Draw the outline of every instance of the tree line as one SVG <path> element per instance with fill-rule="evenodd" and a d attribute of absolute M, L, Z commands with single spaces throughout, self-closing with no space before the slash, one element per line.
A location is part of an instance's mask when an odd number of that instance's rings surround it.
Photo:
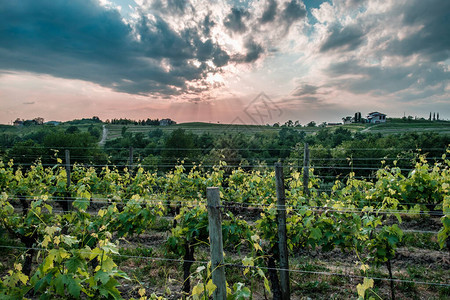
<path fill-rule="evenodd" d="M 71 161 L 83 164 L 129 166 L 129 148 L 133 147 L 133 164 L 141 164 L 147 169 L 166 171 L 182 163 L 188 168 L 195 164 L 200 164 L 206 167 L 225 162 L 231 169 L 240 166 L 248 169 L 256 166 L 270 165 L 279 160 L 299 169 L 303 163 L 303 151 L 305 143 L 309 145 L 312 167 L 316 167 L 316 173 L 326 176 L 346 175 L 352 170 L 365 177 L 373 173 L 372 168 L 379 168 L 382 160 L 406 168 L 411 166 L 411 161 L 415 158 L 417 149 L 421 149 L 429 158 L 440 157 L 450 143 L 450 134 L 422 133 L 410 133 L 382 135 L 378 133 L 356 133 L 341 127 L 320 129 L 311 134 L 293 127 L 282 127 L 278 130 L 256 131 L 227 131 L 214 133 L 206 132 L 198 134 L 179 128 L 173 131 L 163 130 L 158 127 L 146 133 L 123 130 L 120 137 L 108 141 L 101 147 L 98 143 L 101 137 L 101 125 L 92 124 L 81 130 L 75 124 L 65 128 L 56 126 L 40 126 L 38 130 L 22 135 L 7 133 L 0 133 L 0 156 L 5 163 L 12 159 L 17 164 L 29 165 L 39 159 L 45 164 L 54 164 L 57 158 L 64 158 L 64 149 L 70 149 Z"/>
<path fill-rule="evenodd" d="M 107 120 L 104 122 L 108 124 L 121 125 L 149 125 L 156 126 L 163 125 L 167 126 L 168 125 L 172 125 L 176 124 L 176 122 L 170 119 L 152 119 L 148 118 L 145 120 L 134 120 L 125 118 L 121 118 L 119 119 L 115 119 Z"/>

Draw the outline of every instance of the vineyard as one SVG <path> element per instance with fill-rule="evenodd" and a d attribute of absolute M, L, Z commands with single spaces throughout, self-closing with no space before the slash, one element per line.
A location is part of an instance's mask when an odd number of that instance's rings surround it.
<path fill-rule="evenodd" d="M 0 294 L 2 299 L 65 299 L 69 298 L 140 299 L 209 299 L 218 288 L 211 276 L 219 268 L 225 270 L 227 299 L 286 299 L 282 278 L 287 274 L 291 299 L 448 299 L 450 291 L 450 163 L 447 152 L 430 163 L 423 154 L 413 158 L 411 170 L 406 171 L 394 161 L 373 171 L 370 177 L 357 176 L 350 161 L 347 175 L 333 178 L 318 176 L 314 167 L 299 168 L 296 164 L 281 167 L 282 180 L 280 185 L 274 167 L 243 168 L 222 163 L 206 168 L 201 165 L 183 166 L 183 161 L 172 170 L 162 173 L 146 170 L 140 165 L 130 167 L 66 165 L 59 158 L 54 166 L 38 162 L 26 168 L 13 164 L 0 162 L 0 229 L 2 236 L 0 243 Z M 210 260 L 209 210 L 207 189 L 217 186 L 224 252 L 223 262 L 217 267 Z M 288 267 L 283 263 L 279 237 L 280 215 L 284 215 Z M 286 205 L 279 206 L 280 190 Z"/>

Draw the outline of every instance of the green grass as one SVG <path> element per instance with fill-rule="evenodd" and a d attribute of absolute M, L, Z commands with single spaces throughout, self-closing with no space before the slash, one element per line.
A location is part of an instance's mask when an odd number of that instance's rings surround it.
<path fill-rule="evenodd" d="M 427 132 L 450 133 L 450 121 L 439 121 L 417 120 L 405 121 L 401 119 L 388 119 L 386 123 L 384 123 L 373 125 L 369 125 L 367 128 L 367 132 L 382 133 L 388 134 L 389 133 L 416 132 Z"/>
<path fill-rule="evenodd" d="M 134 133 L 143 133 L 146 137 L 150 131 L 157 129 L 161 129 L 164 133 L 168 134 L 177 129 L 183 129 L 199 135 L 204 133 L 217 134 L 223 134 L 229 132 L 239 132 L 244 134 L 253 135 L 257 133 L 271 134 L 276 135 L 284 127 L 276 127 L 260 125 L 225 124 L 197 122 L 189 122 L 166 126 L 119 125 L 105 124 L 109 132 L 107 140 L 112 140 L 122 136 L 122 128 L 126 126 L 127 132 Z M 369 124 L 350 124 L 342 125 L 341 127 L 349 130 L 354 133 L 359 132 L 367 132 L 387 134 L 410 132 L 423 132 L 450 133 L 450 121 L 439 121 L 417 120 L 406 121 L 401 119 L 388 119 L 386 123 L 373 125 Z M 87 131 L 88 127 L 93 126 L 101 130 L 103 124 L 90 121 L 85 121 L 75 120 L 62 123 L 56 126 L 50 125 L 27 126 L 17 127 L 10 125 L 0 125 L 0 133 L 17 135 L 22 136 L 44 129 L 52 128 L 65 130 L 71 126 L 77 126 L 82 131 Z M 317 127 L 294 127 L 293 129 L 304 132 L 307 134 L 313 134 L 323 128 Z M 327 127 L 327 130 L 335 130 L 338 126 Z"/>
<path fill-rule="evenodd" d="M 142 133 L 146 136 L 152 131 L 158 129 L 162 130 L 165 134 L 169 134 L 173 131 L 179 129 L 183 129 L 198 135 L 205 133 L 220 135 L 226 133 L 238 133 L 253 135 L 256 133 L 273 134 L 277 134 L 284 127 L 276 127 L 257 125 L 218 124 L 194 122 L 192 123 L 184 123 L 168 126 L 153 126 L 131 125 L 114 125 L 110 124 L 105 127 L 108 129 L 108 135 L 107 140 L 112 140 L 122 136 L 122 128 L 125 127 L 127 128 L 126 132 L 133 133 Z M 319 127 L 299 127 L 294 129 L 299 131 L 303 131 L 307 134 L 311 134 L 319 130 Z"/>
<path fill-rule="evenodd" d="M 339 127 L 341 127 L 349 130 L 353 132 L 357 132 L 365 129 L 371 126 L 367 124 L 363 124 L 357 123 L 359 124 L 346 124 Z M 338 128 L 338 126 L 333 127 L 336 128 Z"/>
<path fill-rule="evenodd" d="M 440 249 L 439 245 L 436 238 L 436 235 L 432 233 L 423 233 L 405 232 L 401 242 L 399 243 L 399 247 L 413 247 L 423 249 L 429 249 L 439 251 Z"/>
<path fill-rule="evenodd" d="M 150 132 L 156 129 L 160 129 L 167 134 L 177 129 L 183 129 L 199 135 L 204 133 L 217 134 L 223 134 L 229 132 L 239 132 L 245 134 L 254 135 L 255 133 L 276 134 L 284 127 L 275 127 L 260 125 L 221 124 L 213 123 L 191 122 L 189 123 L 184 123 L 168 126 L 152 126 L 130 125 L 107 125 L 108 132 L 108 140 L 110 140 L 121 137 L 122 128 L 125 126 L 127 128 L 127 132 L 136 133 L 140 132 L 146 135 Z M 401 119 L 388 119 L 387 123 L 373 125 L 369 124 L 350 124 L 342 125 L 341 127 L 349 130 L 354 133 L 359 132 L 369 132 L 386 134 L 410 132 L 423 132 L 450 133 L 450 121 L 427 121 L 420 120 L 404 121 Z M 319 127 L 294 127 L 293 129 L 304 132 L 307 134 L 313 134 L 323 128 Z M 327 130 L 334 130 L 340 126 L 326 127 Z"/>
<path fill-rule="evenodd" d="M 170 230 L 172 226 L 172 221 L 166 218 L 159 217 L 158 219 L 157 217 L 154 223 L 150 224 L 150 229 L 151 229 L 158 232 L 165 232 Z"/>
<path fill-rule="evenodd" d="M 450 297 L 450 287 L 439 287 L 438 289 L 439 295 L 439 299 L 449 299 Z"/>
<path fill-rule="evenodd" d="M 299 290 L 302 294 L 309 294 L 309 295 L 313 294 L 317 294 L 321 295 L 322 294 L 330 291 L 331 289 L 330 285 L 325 281 L 321 281 L 316 280 L 312 281 L 308 281 L 300 283 L 295 287 L 295 290 Z"/>
<path fill-rule="evenodd" d="M 102 124 L 72 124 L 64 123 L 56 126 L 52 125 L 42 125 L 22 126 L 0 125 L 0 134 L 13 134 L 22 137 L 28 134 L 36 132 L 43 130 L 62 130 L 64 131 L 71 126 L 75 126 L 82 132 L 87 132 L 90 125 L 92 125 L 96 128 L 102 130 Z"/>
<path fill-rule="evenodd" d="M 138 248 L 140 247 L 134 248 L 123 248 L 123 247 L 119 249 L 119 254 L 121 255 L 114 255 L 114 262 L 119 263 L 127 260 L 131 257 L 136 257 L 135 260 L 141 260 L 143 259 L 137 257 L 151 257 L 155 254 L 153 248 Z"/>

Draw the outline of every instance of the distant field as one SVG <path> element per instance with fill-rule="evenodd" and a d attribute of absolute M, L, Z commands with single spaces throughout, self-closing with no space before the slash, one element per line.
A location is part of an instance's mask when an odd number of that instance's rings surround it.
<path fill-rule="evenodd" d="M 146 134 L 158 128 L 168 133 L 180 128 L 198 134 L 208 133 L 215 134 L 222 134 L 228 132 L 239 132 L 252 135 L 256 133 L 276 134 L 284 127 L 276 127 L 257 125 L 238 125 L 194 122 L 192 123 L 184 123 L 168 126 L 151 126 L 131 125 L 106 125 L 108 132 L 108 140 L 114 139 L 121 136 L 122 128 L 125 126 L 128 132 L 136 133 L 140 132 Z M 354 132 L 368 132 L 386 134 L 409 132 L 423 132 L 450 133 L 450 121 L 439 121 L 435 122 L 425 121 L 416 121 L 406 122 L 401 120 L 391 119 L 387 123 L 374 125 L 364 124 L 354 124 L 326 127 L 329 130 L 334 130 L 337 128 L 344 128 Z M 322 128 L 319 127 L 293 127 L 298 131 L 303 131 L 307 134 L 313 134 Z"/>
<path fill-rule="evenodd" d="M 386 134 L 396 133 L 411 132 L 427 132 L 446 133 L 450 133 L 450 121 L 437 121 L 433 122 L 427 121 L 413 121 L 409 122 L 401 121 L 390 121 L 389 119 L 387 123 L 374 125 L 367 127 L 366 131 L 369 132 L 379 133 Z"/>
<path fill-rule="evenodd" d="M 79 130 L 83 132 L 88 130 L 88 127 L 92 125 L 97 128 L 101 129 L 102 125 L 98 123 L 96 124 L 74 124 L 64 123 L 55 126 L 53 125 L 44 125 L 22 126 L 0 125 L 0 133 L 11 134 L 16 134 L 20 136 L 24 136 L 28 134 L 34 133 L 39 131 L 39 130 L 52 128 L 61 130 L 65 130 L 71 126 L 76 126 Z"/>
<path fill-rule="evenodd" d="M 205 133 L 216 134 L 221 134 L 229 132 L 240 132 L 244 134 L 252 135 L 256 133 L 277 134 L 283 127 L 276 127 L 256 125 L 238 125 L 206 123 L 194 122 L 196 123 L 184 123 L 168 126 L 153 126 L 131 125 L 113 125 L 109 124 L 105 126 L 108 130 L 108 135 L 107 140 L 111 140 L 120 137 L 122 133 L 122 128 L 126 127 L 127 132 L 138 133 L 138 132 L 143 133 L 146 135 L 153 130 L 160 129 L 165 133 L 173 131 L 180 128 L 194 133 L 198 135 Z M 305 133 L 309 134 L 317 131 L 321 128 L 315 127 L 296 127 L 295 130 L 307 132 Z"/>
<path fill-rule="evenodd" d="M 259 125 L 220 124 L 214 123 L 190 122 L 192 123 L 183 123 L 169 126 L 133 125 L 120 125 L 104 124 L 107 130 L 107 140 L 112 140 L 122 136 L 122 128 L 126 126 L 126 131 L 132 133 L 143 133 L 146 137 L 153 130 L 160 129 L 165 133 L 169 133 L 180 128 L 194 133 L 200 135 L 204 133 L 217 134 L 223 134 L 229 132 L 235 133 L 239 132 L 246 135 L 252 135 L 259 133 L 270 135 L 276 135 L 284 127 L 275 127 Z M 344 128 L 353 132 L 390 134 L 410 132 L 433 132 L 443 134 L 450 134 L 450 121 L 430 121 L 420 120 L 404 121 L 400 119 L 388 119 L 387 123 L 374 125 L 364 124 L 350 124 L 326 127 L 327 130 L 334 130 L 338 128 Z M 86 131 L 90 125 L 102 130 L 103 123 L 82 122 L 78 121 L 69 121 L 56 126 L 48 125 L 21 127 L 17 127 L 9 125 L 0 125 L 0 134 L 17 135 L 21 137 L 38 132 L 43 129 L 56 128 L 54 129 L 65 130 L 71 126 L 76 126 L 81 131 Z M 302 131 L 308 134 L 315 134 L 322 127 L 292 127 L 298 131 Z"/>

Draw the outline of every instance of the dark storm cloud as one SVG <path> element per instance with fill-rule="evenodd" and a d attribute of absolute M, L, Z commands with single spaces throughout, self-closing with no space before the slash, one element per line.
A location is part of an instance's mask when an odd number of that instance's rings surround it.
<path fill-rule="evenodd" d="M 212 60 L 215 65 L 215 66 L 220 67 L 224 66 L 230 61 L 230 57 L 227 52 L 223 50 L 219 47 L 216 47 L 213 53 L 213 57 Z"/>
<path fill-rule="evenodd" d="M 310 104 L 319 102 L 321 100 L 317 97 L 313 96 L 303 96 L 297 99 L 300 100 L 305 103 L 309 103 Z"/>
<path fill-rule="evenodd" d="M 306 9 L 301 5 L 301 1 L 293 0 L 290 1 L 285 3 L 283 9 L 281 13 L 281 20 L 284 24 L 287 30 L 295 21 L 296 21 L 305 17 L 306 15 Z"/>
<path fill-rule="evenodd" d="M 177 11 L 181 13 L 184 13 L 187 6 L 188 6 L 189 2 L 190 1 L 182 0 L 169 0 L 167 1 L 168 5 L 166 5 L 170 8 L 173 8 Z"/>
<path fill-rule="evenodd" d="M 412 91 L 407 90 L 400 93 L 398 95 L 401 100 L 406 102 L 411 101 L 429 98 L 430 97 L 434 97 L 447 94 L 446 93 L 445 88 L 446 88 L 445 84 L 439 84 L 439 85 L 432 87 L 427 87 L 422 90 Z"/>
<path fill-rule="evenodd" d="M 277 2 L 274 0 L 269 0 L 267 5 L 261 17 L 260 22 L 263 24 L 271 22 L 275 20 L 275 18 L 277 11 Z"/>
<path fill-rule="evenodd" d="M 295 90 L 293 94 L 293 96 L 299 96 L 312 95 L 316 94 L 319 88 L 319 87 L 307 84 L 303 84 Z"/>
<path fill-rule="evenodd" d="M 333 85 L 341 87 L 354 93 L 363 93 L 386 94 L 393 93 L 410 89 L 411 91 L 424 89 L 431 86 L 439 86 L 447 84 L 450 79 L 450 72 L 446 71 L 444 66 L 436 64 L 424 64 L 408 66 L 395 66 L 389 67 L 377 65 L 378 66 L 367 66 L 361 65 L 357 60 L 351 60 L 346 62 L 331 64 L 327 71 L 328 75 L 333 78 L 336 78 Z M 352 74 L 351 78 L 345 77 Z"/>
<path fill-rule="evenodd" d="M 309 105 L 313 104 L 313 107 L 318 107 L 324 105 L 324 101 L 322 97 L 318 96 L 310 95 L 305 95 L 297 96 L 293 94 L 292 94 L 281 100 L 282 104 L 284 105 L 289 104 L 294 106 L 298 108 L 298 105 L 303 105 L 301 104 Z"/>
<path fill-rule="evenodd" d="M 323 102 L 322 96 L 325 92 L 319 92 L 320 87 L 318 86 L 313 85 L 305 83 L 304 83 L 292 91 L 290 95 L 290 99 L 296 102 L 300 101 L 301 102 L 305 104 L 310 104 L 319 105 Z"/>
<path fill-rule="evenodd" d="M 189 5 L 189 1 L 183 0 L 167 0 L 163 1 L 159 0 L 154 0 L 151 5 L 151 8 L 160 12 L 162 12 L 166 14 L 179 15 L 183 14 L 188 6 Z"/>
<path fill-rule="evenodd" d="M 233 7 L 230 12 L 227 16 L 224 21 L 224 26 L 230 30 L 235 33 L 244 33 L 247 29 L 247 27 L 244 22 L 244 19 L 248 18 L 250 15 L 248 11 L 242 8 L 239 8 Z"/>
<path fill-rule="evenodd" d="M 450 28 L 450 1 L 446 0 L 434 0 L 424 1 L 417 0 L 413 1 L 407 1 L 405 6 L 399 7 L 392 13 L 402 16 L 403 25 L 410 26 L 422 26 L 418 31 L 401 40 L 395 38 L 389 46 L 387 50 L 391 53 L 404 56 L 409 56 L 413 54 L 421 54 L 426 56 L 433 61 L 442 61 L 450 58 L 450 34 L 448 33 Z"/>
<path fill-rule="evenodd" d="M 99 5 L 97 1 L 89 0 L 74 0 L 70 1 L 50 0 L 35 1 L 31 0 L 15 1 L 0 1 L 0 69 L 6 70 L 25 71 L 48 74 L 57 77 L 90 81 L 123 92 L 141 94 L 158 93 L 168 95 L 180 94 L 189 91 L 186 82 L 204 79 L 207 73 L 216 71 L 206 64 L 206 60 L 212 60 L 217 67 L 226 65 L 230 59 L 228 54 L 210 39 L 204 39 L 196 28 L 188 28 L 176 33 L 161 17 L 155 16 L 151 19 L 141 16 L 134 29 L 123 21 L 119 12 Z M 169 2 L 179 9 L 183 8 L 180 0 Z M 194 65 L 192 60 L 199 60 L 199 64 Z M 136 32 L 140 39 L 133 37 Z"/>
<path fill-rule="evenodd" d="M 264 50 L 262 46 L 251 39 L 250 39 L 246 41 L 245 46 L 247 53 L 245 57 L 245 62 L 250 63 L 248 62 L 252 62 L 258 59 L 264 52 Z"/>
<path fill-rule="evenodd" d="M 346 4 L 348 5 L 346 6 L 352 6 L 350 7 L 357 6 L 364 4 L 367 1 L 365 0 L 348 0 Z"/>
<path fill-rule="evenodd" d="M 324 55 L 332 51 L 347 51 L 355 49 L 364 43 L 366 34 L 375 37 L 377 44 L 364 56 L 337 63 L 331 63 L 325 71 L 331 81 L 325 86 L 345 90 L 357 94 L 370 94 L 378 96 L 388 96 L 404 102 L 448 95 L 448 90 L 450 79 L 450 73 L 446 64 L 441 62 L 450 57 L 450 36 L 447 32 L 450 27 L 450 1 L 444 0 L 421 1 L 413 0 L 402 3 L 394 3 L 390 10 L 383 12 L 383 15 L 367 15 L 363 18 L 357 20 L 359 27 L 331 27 L 331 33 L 321 46 L 320 51 Z M 346 5 L 359 5 L 363 1 L 348 1 Z M 390 26 L 396 26 L 385 32 L 384 29 Z M 400 34 L 390 34 L 391 29 Z M 398 63 L 390 63 L 390 58 Z M 415 59 L 410 59 L 411 55 L 415 55 Z"/>
<path fill-rule="evenodd" d="M 129 35 L 131 31 L 130 27 L 120 21 L 120 16 L 117 11 L 105 10 L 93 1 L 54 1 L 50 0 L 36 1 L 26 0 L 22 1 L 2 1 L 0 8 L 0 47 L 5 50 L 37 52 L 42 51 L 53 51 L 59 53 L 66 53 L 76 57 L 94 56 L 98 59 L 104 59 L 117 58 L 118 52 L 129 46 Z"/>
<path fill-rule="evenodd" d="M 201 61 L 205 61 L 212 58 L 213 63 L 218 67 L 221 67 L 227 64 L 230 59 L 230 57 L 227 52 L 226 52 L 216 45 L 211 39 L 207 39 L 206 41 L 202 42 L 200 37 L 196 36 L 194 40 L 194 45 L 196 50 L 197 50 L 196 54 L 196 58 Z"/>
<path fill-rule="evenodd" d="M 232 60 L 237 62 L 246 63 L 250 63 L 256 61 L 265 51 L 262 45 L 259 44 L 254 41 L 254 39 L 250 37 L 246 40 L 244 45 L 246 52 L 245 54 L 241 54 L 234 56 Z"/>
<path fill-rule="evenodd" d="M 142 16 L 140 20 L 136 27 L 136 28 L 141 37 L 139 45 L 147 57 L 156 58 L 170 58 L 175 60 L 179 60 L 196 58 L 197 50 L 193 43 L 199 46 L 200 38 L 197 31 L 189 28 L 177 33 L 160 17 L 156 16 L 154 21 Z"/>
<path fill-rule="evenodd" d="M 210 19 L 210 15 L 209 14 L 205 16 L 204 20 L 202 26 L 203 24 L 203 33 L 207 36 L 209 36 L 211 32 L 211 28 L 214 27 L 215 23 L 215 22 Z"/>
<path fill-rule="evenodd" d="M 350 51 L 355 49 L 362 43 L 364 39 L 364 35 L 363 31 L 359 28 L 355 26 L 349 26 L 341 28 L 338 26 L 332 26 L 331 33 L 326 40 L 322 45 L 319 52 L 325 52 L 338 49 L 342 51 Z"/>

